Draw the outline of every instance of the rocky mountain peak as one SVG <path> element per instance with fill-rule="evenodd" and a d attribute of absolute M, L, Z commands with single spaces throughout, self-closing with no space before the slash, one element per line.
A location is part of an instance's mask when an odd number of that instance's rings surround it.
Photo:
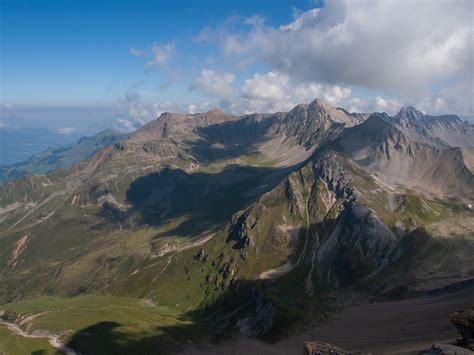
<path fill-rule="evenodd" d="M 81 136 L 78 140 L 76 144 L 80 144 L 89 139 L 90 138 L 85 135 L 81 135 Z"/>
<path fill-rule="evenodd" d="M 226 113 L 220 109 L 218 108 L 214 108 L 204 113 L 204 115 L 211 116 L 226 116 Z"/>
<path fill-rule="evenodd" d="M 351 126 L 357 123 L 357 119 L 348 114 L 342 110 L 340 110 L 333 106 L 327 101 L 323 99 L 317 98 L 309 104 L 300 104 L 296 106 L 289 112 L 289 116 L 294 119 L 297 118 L 301 120 L 303 118 L 320 124 L 326 121 L 331 121 L 336 123 L 340 123 L 349 126 Z"/>
<path fill-rule="evenodd" d="M 421 119 L 425 116 L 422 112 L 411 106 L 404 106 L 406 107 L 402 107 L 395 117 L 400 119 L 404 119 L 410 121 L 416 121 Z"/>
<path fill-rule="evenodd" d="M 309 108 L 317 109 L 316 108 L 327 110 L 330 110 L 334 108 L 329 102 L 325 100 L 320 98 L 316 98 L 309 104 Z"/>

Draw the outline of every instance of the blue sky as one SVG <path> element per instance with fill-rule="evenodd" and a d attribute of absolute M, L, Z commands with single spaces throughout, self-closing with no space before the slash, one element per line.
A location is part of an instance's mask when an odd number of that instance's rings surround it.
<path fill-rule="evenodd" d="M 277 25 L 291 20 L 293 8 L 308 9 L 312 3 L 306 0 L 297 2 L 279 1 L 192 1 L 188 2 L 168 1 L 122 1 L 80 1 L 58 0 L 42 1 L 4 0 L 2 5 L 3 19 L 2 30 L 3 52 L 3 101 L 15 104 L 100 104 L 113 102 L 118 92 L 145 81 L 141 86 L 155 91 L 168 82 L 162 71 L 158 70 L 148 74 L 144 73 L 142 61 L 128 54 L 131 47 L 145 48 L 155 42 L 160 43 L 174 42 L 179 51 L 173 60 L 184 72 L 196 70 L 202 60 L 213 54 L 213 49 L 208 46 L 196 44 L 193 39 L 205 26 L 216 26 L 223 20 L 230 17 L 264 16 L 271 23 Z M 166 97 L 172 99 L 182 99 L 180 92 L 176 90 L 167 90 Z"/>
<path fill-rule="evenodd" d="M 196 112 L 217 106 L 234 113 L 284 110 L 319 95 L 334 104 L 358 111 L 385 110 L 394 111 L 404 104 L 416 104 L 427 111 L 455 111 L 470 116 L 473 108 L 467 104 L 472 87 L 472 65 L 467 64 L 472 57 L 472 19 L 461 15 L 473 7 L 471 2 L 459 0 L 452 3 L 421 1 L 397 6 L 394 2 L 352 1 L 337 0 L 329 2 L 268 0 L 258 1 L 144 1 L 1 0 L 1 116 L 20 117 L 38 125 L 57 130 L 90 132 L 107 126 L 135 127 L 166 111 Z M 420 27 L 424 12 L 430 19 Z M 385 48 L 386 38 L 396 44 Z M 458 93 L 467 91 L 469 96 L 460 98 Z M 418 53 L 415 43 L 426 49 Z M 369 27 L 364 18 L 376 23 Z M 438 27 L 443 31 L 434 36 Z"/>

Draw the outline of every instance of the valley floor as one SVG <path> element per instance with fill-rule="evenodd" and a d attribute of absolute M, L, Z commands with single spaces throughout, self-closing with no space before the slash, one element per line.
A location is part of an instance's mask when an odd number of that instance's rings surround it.
<path fill-rule="evenodd" d="M 352 307 L 337 315 L 316 328 L 306 331 L 302 334 L 280 341 L 274 344 L 267 344 L 260 341 L 240 338 L 217 345 L 202 347 L 187 348 L 182 354 L 209 354 L 213 353 L 238 354 L 303 354 L 304 341 L 324 341 L 354 351 L 361 351 L 374 354 L 414 354 L 431 347 L 432 343 L 453 343 L 458 336 L 457 332 L 448 319 L 449 315 L 458 310 L 474 305 L 474 286 L 464 290 L 441 295 L 416 298 L 393 302 L 367 303 Z"/>

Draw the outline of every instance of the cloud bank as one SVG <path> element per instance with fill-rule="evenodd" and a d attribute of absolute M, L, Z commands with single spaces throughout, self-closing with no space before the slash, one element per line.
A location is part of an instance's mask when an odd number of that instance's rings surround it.
<path fill-rule="evenodd" d="M 423 105 L 435 111 L 440 109 L 473 115 L 472 103 L 474 99 L 474 49 L 473 27 L 474 2 L 469 0 L 402 1 L 388 0 L 379 1 L 367 0 L 328 0 L 323 8 L 298 13 L 292 22 L 278 27 L 265 25 L 264 19 L 256 17 L 241 22 L 239 27 L 222 25 L 216 29 L 205 28 L 197 40 L 218 43 L 224 58 L 240 61 L 244 63 L 263 61 L 270 69 L 270 73 L 254 76 L 242 89 L 243 96 L 247 96 L 250 106 L 257 101 L 269 101 L 276 97 L 287 97 L 280 89 L 285 86 L 285 79 L 290 77 L 302 94 L 300 101 L 304 99 L 304 94 L 319 85 L 332 86 L 335 91 L 334 102 L 341 95 L 337 88 L 363 88 L 383 94 L 367 103 L 357 98 L 351 103 L 354 108 L 363 106 L 367 109 L 392 109 L 403 103 Z M 263 90 L 257 89 L 264 82 L 270 85 Z M 386 99 L 381 96 L 388 96 L 400 99 Z M 251 88 L 249 84 L 255 84 L 257 88 Z"/>
<path fill-rule="evenodd" d="M 327 2 L 324 8 L 310 10 L 299 15 L 293 22 L 277 28 L 266 26 L 260 21 L 253 21 L 250 29 L 244 33 L 226 33 L 224 29 L 219 36 L 224 53 L 228 56 L 245 56 L 254 52 L 272 68 L 301 81 L 314 81 L 332 84 L 348 84 L 405 93 L 424 89 L 433 82 L 463 76 L 472 69 L 473 57 L 472 46 L 473 42 L 472 1 L 464 0 L 409 1 L 334 0 Z"/>

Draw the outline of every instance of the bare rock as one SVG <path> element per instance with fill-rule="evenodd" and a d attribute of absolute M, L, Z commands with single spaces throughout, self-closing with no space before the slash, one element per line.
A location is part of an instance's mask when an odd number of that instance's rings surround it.
<path fill-rule="evenodd" d="M 472 307 L 453 313 L 450 317 L 450 321 L 454 324 L 462 339 L 458 340 L 459 345 L 465 347 L 469 349 L 474 350 L 474 307 Z"/>
<path fill-rule="evenodd" d="M 328 354 L 337 355 L 363 355 L 359 352 L 351 352 L 324 342 L 315 341 L 317 342 L 306 342 L 305 344 L 303 353 L 306 355 L 324 355 Z"/>

